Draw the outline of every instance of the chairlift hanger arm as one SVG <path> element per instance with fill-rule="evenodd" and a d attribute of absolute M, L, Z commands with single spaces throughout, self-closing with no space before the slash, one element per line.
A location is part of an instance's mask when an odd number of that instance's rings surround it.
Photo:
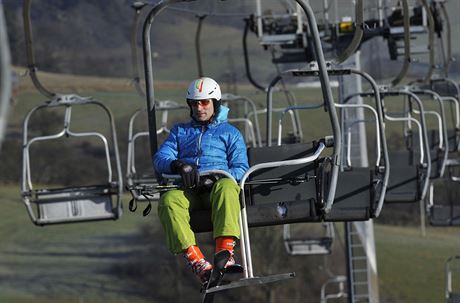
<path fill-rule="evenodd" d="M 47 89 L 43 85 L 39 80 L 36 73 L 37 69 L 33 48 L 32 29 L 30 13 L 32 0 L 24 0 L 23 5 L 23 17 L 25 36 L 26 54 L 27 58 L 28 70 L 32 81 L 34 85 L 41 94 L 48 98 L 53 98 L 56 94 Z"/>
<path fill-rule="evenodd" d="M 208 16 L 206 15 L 199 15 L 195 16 L 198 18 L 198 23 L 195 36 L 195 41 L 194 39 L 195 45 L 196 56 L 198 72 L 198 77 L 203 77 L 204 75 L 201 57 L 201 51 L 200 38 L 202 26 L 204 19 Z"/>
<path fill-rule="evenodd" d="M 12 74 L 10 68 L 10 60 L 11 60 L 9 47 L 8 43 L 8 39 L 4 17 L 3 6 L 4 5 L 0 4 L 0 149 L 1 151 L 1 146 L 4 136 L 9 112 L 12 84 Z"/>
<path fill-rule="evenodd" d="M 434 22 L 435 22 L 429 6 L 427 2 L 427 0 L 416 0 L 420 3 L 421 3 L 425 10 L 428 18 L 428 25 L 429 35 L 428 39 L 429 53 L 429 68 L 426 75 L 424 79 L 421 79 L 422 83 L 426 83 L 431 79 L 433 72 L 435 64 L 434 43 Z"/>
<path fill-rule="evenodd" d="M 355 17 L 356 21 L 355 22 L 356 26 L 355 27 L 355 31 L 352 40 L 348 46 L 338 57 L 333 60 L 333 63 L 338 64 L 343 63 L 346 59 L 350 57 L 350 55 L 356 52 L 360 45 L 363 36 L 364 26 L 364 15 L 363 0 L 357 0 L 355 4 Z"/>
<path fill-rule="evenodd" d="M 403 64 L 400 71 L 396 77 L 391 81 L 392 86 L 396 86 L 403 80 L 407 73 L 411 60 L 410 54 L 411 50 L 410 43 L 410 22 L 409 13 L 408 0 L 402 0 L 403 8 L 403 12 L 404 20 L 403 18 L 404 25 L 403 23 L 404 29 L 404 57 Z"/>
<path fill-rule="evenodd" d="M 251 84 L 256 88 L 264 92 L 266 91 L 266 88 L 260 84 L 253 78 L 250 65 L 249 56 L 247 45 L 247 38 L 249 30 L 251 19 L 249 18 L 245 18 L 244 21 L 245 21 L 245 25 L 244 29 L 242 42 L 243 46 L 243 50 L 245 67 L 247 77 Z"/>
<path fill-rule="evenodd" d="M 447 78 L 447 76 L 448 76 L 450 64 L 455 60 L 452 55 L 452 41 L 451 32 L 452 34 L 451 28 L 451 24 L 448 12 L 445 6 L 444 2 L 440 2 L 441 9 L 442 13 L 444 16 L 446 27 L 447 51 L 447 59 L 446 63 L 444 67 L 444 72 Z"/>
<path fill-rule="evenodd" d="M 151 37 L 151 30 L 154 18 L 170 4 L 174 3 L 183 2 L 183 0 L 163 0 L 156 4 L 150 11 L 144 21 L 142 34 L 143 40 L 143 47 L 144 67 L 146 91 L 146 99 L 148 115 L 150 150 L 152 155 L 157 152 L 158 146 L 156 132 L 156 125 L 155 102 L 154 90 L 153 67 Z"/>
<path fill-rule="evenodd" d="M 132 28 L 131 33 L 131 54 L 132 72 L 133 82 L 137 92 L 141 97 L 145 97 L 145 92 L 142 88 L 140 82 L 140 74 L 138 64 L 138 54 L 137 39 L 137 35 L 139 27 L 140 19 L 141 12 L 144 7 L 149 4 L 139 1 L 132 4 L 131 6 L 134 10 L 134 19 Z"/>

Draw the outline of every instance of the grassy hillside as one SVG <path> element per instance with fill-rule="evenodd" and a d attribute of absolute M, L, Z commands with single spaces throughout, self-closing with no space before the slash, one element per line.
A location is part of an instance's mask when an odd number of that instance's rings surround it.
<path fill-rule="evenodd" d="M 138 225 L 152 218 L 143 218 L 139 215 L 126 213 L 123 220 L 72 225 L 53 226 L 42 228 L 33 225 L 26 214 L 24 206 L 20 203 L 18 186 L 2 186 L 0 190 L 1 194 L 0 201 L 1 215 L 0 226 L 1 259 L 0 270 L 0 302 L 20 303 L 33 302 L 53 303 L 66 302 L 146 302 L 136 290 L 136 285 L 114 278 L 112 272 L 114 265 L 119 262 L 123 262 L 131 255 L 138 255 L 142 248 L 137 245 L 137 234 Z"/>
<path fill-rule="evenodd" d="M 118 221 L 39 227 L 34 226 L 29 220 L 24 207 L 20 202 L 18 188 L 14 186 L 1 186 L 0 191 L 0 241 L 1 245 L 0 254 L 0 302 L 17 303 L 45 303 L 79 302 L 100 303 L 104 302 L 123 303 L 135 303 L 154 302 L 145 291 L 144 279 L 146 273 L 139 272 L 133 280 L 117 274 L 116 269 L 125 264 L 129 265 L 133 259 L 170 258 L 170 256 L 152 255 L 146 250 L 140 227 L 144 225 L 154 230 L 158 228 L 154 211 L 149 217 L 144 218 L 138 213 L 125 212 L 124 216 Z M 459 229 L 439 229 L 429 228 L 426 237 L 421 237 L 418 228 L 377 225 L 375 230 L 380 287 L 380 292 L 383 302 L 416 302 L 437 303 L 443 301 L 444 281 L 444 263 L 447 258 L 460 250 Z M 200 297 L 197 291 L 188 299 L 193 302 Z M 299 279 L 303 279 L 303 269 L 298 268 Z M 184 278 L 193 285 L 190 275 Z M 163 246 L 160 240 L 155 246 Z M 170 302 L 176 302 L 171 294 Z M 285 294 L 288 301 L 294 299 Z M 157 279 L 165 279 L 168 277 L 157 277 Z M 336 249 L 342 250 L 336 243 Z M 318 302 L 319 298 L 310 301 Z"/>
<path fill-rule="evenodd" d="M 170 264 L 174 259 L 166 252 L 162 239 L 150 244 L 150 238 L 145 238 L 145 228 L 154 233 L 159 230 L 154 211 L 146 219 L 138 213 L 133 214 L 126 210 L 124 215 L 119 221 L 55 226 L 40 228 L 32 225 L 20 200 L 17 180 L 20 169 L 20 146 L 21 122 L 27 111 L 45 101 L 32 88 L 29 80 L 23 78 L 10 119 L 7 136 L 2 152 L 8 152 L 7 161 L 1 161 L 0 172 L 3 176 L 15 175 L 9 185 L 0 185 L 0 302 L 17 303 L 46 303 L 76 302 L 94 303 L 111 302 L 115 303 L 178 302 L 169 289 L 152 289 L 146 282 L 151 283 L 160 279 L 173 279 L 175 274 L 186 270 L 178 257 L 178 267 L 170 267 L 168 276 L 159 275 L 165 272 L 154 267 L 142 267 L 143 263 L 135 262 L 144 260 Z M 460 251 L 460 229 L 429 228 L 426 237 L 421 237 L 418 228 L 377 225 L 375 230 L 382 302 L 428 302 L 437 303 L 442 301 L 444 288 L 444 262 L 450 256 Z M 84 96 L 92 96 L 106 104 L 113 112 L 117 123 L 121 153 L 124 158 L 126 153 L 128 119 L 137 108 L 145 107 L 145 101 L 139 98 L 127 79 L 112 79 L 90 78 L 40 73 L 40 78 L 53 90 L 79 93 Z M 264 241 L 254 238 L 256 243 L 265 243 L 267 238 L 279 249 L 272 262 L 258 267 L 269 273 L 295 271 L 298 275 L 294 282 L 270 288 L 285 302 L 301 302 L 301 292 L 291 290 L 303 290 L 311 288 L 311 301 L 319 302 L 319 289 L 324 280 L 324 272 L 320 273 L 323 259 L 319 257 L 287 258 L 283 251 L 279 229 L 262 229 Z M 323 112 L 319 114 L 301 113 L 304 135 L 310 138 L 328 134 L 327 121 Z M 159 82 L 155 88 L 158 99 L 171 99 L 182 102 L 186 82 Z M 90 111 L 82 111 L 72 127 L 84 129 L 90 127 L 105 127 L 97 113 Z M 334 254 L 328 259 L 334 273 L 343 273 L 343 239 L 335 242 Z M 238 93 L 249 96 L 262 106 L 266 97 L 248 86 L 238 86 Z M 321 98 L 318 90 L 304 91 L 296 88 L 295 93 L 312 102 L 318 102 Z M 190 291 L 190 296 L 185 302 L 199 302 L 199 295 L 194 286 L 188 286 L 192 275 L 187 272 L 183 278 Z M 42 118 L 42 125 L 61 125 L 61 119 L 49 120 Z M 161 292 L 164 300 L 155 301 L 151 292 Z M 145 147 L 145 166 L 150 167 L 148 149 Z M 234 298 L 234 302 L 246 294 L 241 290 Z M 59 156 L 65 160 L 65 150 L 61 147 Z M 94 173 L 95 168 L 89 165 L 87 174 Z M 396 131 L 397 127 L 389 126 L 388 131 Z M 49 157 L 56 158 L 56 150 Z M 267 253 L 266 249 L 261 249 L 262 255 Z M 281 100 L 279 93 L 274 100 Z M 299 103 L 307 101 L 299 97 Z"/>
<path fill-rule="evenodd" d="M 445 262 L 451 256 L 460 253 L 460 228 L 428 228 L 426 237 L 422 237 L 419 229 L 412 227 L 401 227 L 377 225 L 375 230 L 379 277 L 380 281 L 380 293 L 396 300 L 388 302 L 443 302 L 445 286 Z"/>

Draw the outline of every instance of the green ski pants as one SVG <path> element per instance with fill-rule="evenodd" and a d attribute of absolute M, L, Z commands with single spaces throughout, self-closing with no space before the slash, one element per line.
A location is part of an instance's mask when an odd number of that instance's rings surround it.
<path fill-rule="evenodd" d="M 195 236 L 190 226 L 190 215 L 189 210 L 198 209 L 211 209 L 211 218 L 213 225 L 213 237 L 230 236 L 240 238 L 239 214 L 240 210 L 239 196 L 240 188 L 233 180 L 226 178 L 221 178 L 213 186 L 210 192 L 198 193 L 188 190 L 181 190 L 177 189 L 168 191 L 161 195 L 158 207 L 158 214 L 166 236 L 167 248 L 174 254 L 178 254 L 189 247 L 196 244 Z"/>

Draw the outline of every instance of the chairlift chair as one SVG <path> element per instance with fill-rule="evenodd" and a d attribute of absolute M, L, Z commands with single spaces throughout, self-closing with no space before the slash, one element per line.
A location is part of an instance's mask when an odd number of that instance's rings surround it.
<path fill-rule="evenodd" d="M 433 91 L 437 93 L 441 96 L 443 101 L 449 102 L 453 126 L 453 128 L 449 128 L 447 131 L 448 140 L 449 144 L 449 153 L 455 153 L 460 151 L 460 100 L 459 102 L 460 94 L 460 88 L 457 82 L 449 78 L 439 78 L 435 79 L 432 79 L 429 84 L 426 88 Z M 438 140 L 440 138 L 435 138 Z"/>
<path fill-rule="evenodd" d="M 39 225 L 105 220 L 116 220 L 122 215 L 122 205 L 121 201 L 122 189 L 121 169 L 114 121 L 110 110 L 101 103 L 88 98 L 84 98 L 74 95 L 59 95 L 48 103 L 34 108 L 27 114 L 23 126 L 23 159 L 21 192 L 23 200 L 30 217 L 34 224 Z M 99 139 L 104 148 L 108 173 L 108 177 L 105 183 L 95 185 L 48 189 L 44 188 L 35 189 L 32 183 L 31 161 L 29 152 L 31 145 L 37 142 L 57 139 L 63 137 L 91 137 Z M 71 112 L 73 107 L 91 105 L 96 105 L 104 110 L 109 118 L 112 137 L 110 141 L 102 134 L 97 132 L 74 132 L 70 129 L 71 123 Z M 30 137 L 29 132 L 29 123 L 31 116 L 40 110 L 56 108 L 65 107 L 64 128 L 58 133 L 51 135 Z M 112 172 L 112 167 L 115 167 L 115 173 Z"/>
<path fill-rule="evenodd" d="M 116 130 L 112 114 L 108 108 L 101 103 L 90 98 L 85 98 L 75 95 L 67 95 L 54 93 L 47 89 L 39 80 L 36 73 L 37 69 L 35 62 L 33 46 L 30 14 L 31 6 L 31 0 L 25 0 L 23 4 L 23 15 L 27 61 L 29 74 L 34 85 L 39 92 L 48 98 L 48 102 L 32 109 L 27 115 L 23 124 L 23 145 L 22 150 L 23 154 L 21 191 L 22 197 L 29 215 L 34 224 L 41 225 L 102 220 L 111 220 L 118 219 L 122 214 L 122 207 L 121 198 L 123 185 L 122 181 L 120 159 L 118 150 Z M 36 142 L 54 140 L 64 136 L 71 137 L 88 137 L 97 138 L 103 144 L 108 176 L 106 181 L 95 185 L 50 189 L 34 189 L 32 182 L 31 162 L 29 152 L 30 146 Z M 101 108 L 107 114 L 112 140 L 108 140 L 103 134 L 96 132 L 74 132 L 70 129 L 72 108 L 91 105 Z M 29 137 L 29 121 L 31 116 L 38 111 L 57 107 L 65 108 L 64 125 L 63 130 L 53 135 Z"/>
<path fill-rule="evenodd" d="M 443 177 L 449 157 L 449 144 L 446 119 L 445 108 L 443 99 L 440 95 L 433 91 L 425 89 L 420 88 L 414 85 L 408 88 L 411 92 L 418 96 L 425 96 L 429 100 L 433 101 L 439 105 L 439 110 L 433 111 L 425 111 L 426 114 L 430 114 L 435 116 L 439 121 L 439 142 L 434 141 L 430 142 L 431 147 L 432 151 L 434 147 L 436 153 L 436 157 L 432 157 L 432 162 L 436 160 L 437 169 L 432 171 L 431 178 L 434 179 L 438 178 Z M 425 101 L 427 100 L 419 99 Z"/>
<path fill-rule="evenodd" d="M 383 131 L 380 99 L 378 94 L 375 94 L 377 108 L 375 112 L 377 124 L 377 130 L 380 136 L 381 142 L 378 143 L 383 148 L 378 150 L 379 156 L 375 171 L 368 168 L 353 167 L 353 169 L 341 170 L 338 175 L 339 179 L 336 190 L 335 199 L 324 207 L 328 209 L 320 220 L 329 221 L 344 221 L 367 220 L 378 215 L 382 207 L 387 178 L 388 178 L 387 159 L 386 144 Z M 317 181 L 317 191 L 327 190 L 330 177 L 331 158 L 325 158 L 319 161 L 317 167 L 309 169 L 309 174 Z M 337 75 L 356 74 L 361 76 L 368 80 L 377 92 L 377 87 L 374 81 L 366 74 L 359 71 L 343 69 L 334 69 L 330 68 L 327 72 L 331 75 Z M 309 77 L 317 75 L 314 67 L 312 70 L 296 70 L 284 72 L 283 74 L 298 77 Z M 269 113 L 272 106 L 271 88 L 280 80 L 281 75 L 274 79 L 269 87 L 267 95 L 267 109 Z M 265 197 L 255 194 L 252 198 L 268 203 L 268 199 L 274 196 Z M 259 185 L 264 190 L 258 190 L 269 192 L 270 184 Z M 271 140 L 271 127 L 267 127 L 267 140 Z M 327 193 L 318 194 L 321 200 L 327 197 Z M 313 105 L 304 107 L 303 109 L 312 109 L 317 107 Z M 269 126 L 272 119 L 268 113 L 267 120 Z M 301 105 L 287 109 L 302 109 Z M 320 205 L 321 201 L 311 201 Z M 340 104 L 335 104 L 335 108 L 341 106 Z M 278 188 L 274 186 L 275 192 Z"/>
<path fill-rule="evenodd" d="M 460 226 L 460 202 L 459 198 L 460 192 L 460 175 L 458 174 L 460 163 L 458 163 L 455 170 L 452 168 L 448 170 L 446 176 L 432 181 L 430 185 L 428 209 L 430 224 L 434 226 Z M 453 174 L 456 170 L 457 175 Z"/>
<path fill-rule="evenodd" d="M 398 90 L 385 90 L 380 93 L 383 100 L 386 96 L 401 97 L 405 97 L 409 103 L 409 109 L 414 108 L 413 104 L 417 105 L 418 111 L 413 110 L 420 115 L 419 119 L 413 118 L 410 112 L 404 113 L 398 116 L 394 116 L 394 113 L 385 113 L 385 119 L 390 122 L 402 122 L 416 125 L 418 136 L 414 136 L 413 130 L 409 129 L 406 136 L 406 142 L 412 142 L 404 150 L 394 151 L 390 152 L 390 163 L 392 167 L 389 184 L 385 199 L 386 203 L 403 203 L 423 201 L 427 193 L 432 168 L 430 151 L 428 143 L 427 131 L 424 106 L 420 99 L 414 94 L 403 89 Z"/>
<path fill-rule="evenodd" d="M 272 58 L 272 62 L 276 64 L 281 63 L 307 62 L 314 59 L 311 49 L 307 48 L 307 40 L 306 25 L 301 11 L 301 7 L 296 5 L 287 12 L 283 13 L 275 13 L 271 12 L 266 14 L 262 14 L 262 2 L 257 0 L 256 5 L 257 13 L 252 18 L 246 19 L 246 27 L 250 28 L 258 37 L 261 45 L 266 49 L 270 48 L 273 52 L 280 53 Z"/>
<path fill-rule="evenodd" d="M 291 231 L 291 225 L 287 224 L 283 226 L 283 239 L 286 251 L 291 255 L 325 255 L 331 253 L 333 241 L 335 236 L 333 222 L 322 222 L 324 223 L 313 224 L 309 224 L 307 228 L 306 226 L 303 228 L 300 236 L 299 235 L 294 237 Z M 312 226 L 321 228 L 320 235 L 317 231 L 312 236 Z"/>
<path fill-rule="evenodd" d="M 271 282 L 292 278 L 293 273 L 259 277 L 254 276 L 248 226 L 263 226 L 279 224 L 302 219 L 305 214 L 305 204 L 313 205 L 307 201 L 302 204 L 296 199 L 300 197 L 293 196 L 291 191 L 290 196 L 284 197 L 269 207 L 255 203 L 253 199 L 246 201 L 246 194 L 241 194 L 241 203 L 242 209 L 240 214 L 242 263 L 244 268 L 244 278 L 226 285 L 219 286 L 219 290 L 223 290 L 238 287 Z M 308 177 L 307 172 L 316 165 L 315 162 L 325 147 L 324 141 L 315 144 L 295 145 L 294 149 L 283 146 L 274 146 L 270 153 L 262 147 L 250 148 L 248 152 L 251 166 L 240 182 L 240 187 L 246 192 L 246 181 L 254 185 L 252 175 L 263 175 L 270 169 L 280 169 L 302 167 L 303 172 L 301 175 L 302 179 L 297 179 L 300 169 L 288 170 L 275 177 L 292 187 L 297 183 L 303 184 L 309 182 L 302 182 Z M 157 141 L 154 131 L 155 114 L 154 92 L 151 51 L 150 32 L 154 18 L 158 14 L 171 3 L 186 2 L 182 0 L 165 0 L 153 7 L 146 19 L 143 29 L 143 42 L 145 69 L 147 104 L 149 119 L 150 140 L 152 153 L 156 153 Z M 301 0 L 296 0 L 305 12 L 311 33 L 319 66 L 318 72 L 323 86 L 323 93 L 330 118 L 334 125 L 334 136 L 338 138 L 340 136 L 334 108 L 325 64 L 314 14 L 309 4 Z M 326 201 L 329 206 L 332 202 L 334 197 L 338 167 L 332 161 L 332 175 Z M 277 158 L 271 157 L 269 162 L 264 161 L 255 155 L 261 152 L 265 156 L 269 154 L 276 154 Z M 335 159 L 340 151 L 341 145 L 339 141 L 334 144 L 333 154 Z M 289 208 L 292 201 L 298 208 Z M 300 210 L 300 214 L 295 213 L 296 209 Z M 301 195 L 306 196 L 307 194 L 301 191 Z M 317 211 L 311 207 L 310 211 Z M 291 212 L 285 210 L 295 210 Z M 312 215 L 308 213 L 308 218 Z"/>

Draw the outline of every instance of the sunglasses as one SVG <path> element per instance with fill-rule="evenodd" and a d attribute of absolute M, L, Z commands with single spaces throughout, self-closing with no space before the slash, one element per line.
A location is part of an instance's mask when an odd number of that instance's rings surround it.
<path fill-rule="evenodd" d="M 193 100 L 189 101 L 189 105 L 193 107 L 197 107 L 199 106 L 206 107 L 210 105 L 212 101 L 213 100 L 207 99 L 203 99 L 205 100 Z"/>

